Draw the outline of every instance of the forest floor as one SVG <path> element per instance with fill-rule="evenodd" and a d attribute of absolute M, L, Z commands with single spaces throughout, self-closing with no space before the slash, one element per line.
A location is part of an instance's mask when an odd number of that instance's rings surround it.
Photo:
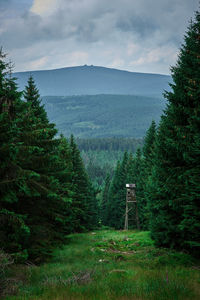
<path fill-rule="evenodd" d="M 176 252 L 167 249 L 159 248 L 155 248 L 148 232 L 126 231 L 102 230 L 88 233 L 76 234 L 68 235 L 68 244 L 61 249 L 56 250 L 51 261 L 40 266 L 28 265 L 30 266 L 18 266 L 17 269 L 12 271 L 13 288 L 9 292 L 16 292 L 15 296 L 8 296 L 3 299 L 10 300 L 23 300 L 27 299 L 42 300 L 116 300 L 139 300 L 143 299 L 154 300 L 167 300 L 200 299 L 200 270 L 199 263 L 190 256 L 184 253 Z"/>

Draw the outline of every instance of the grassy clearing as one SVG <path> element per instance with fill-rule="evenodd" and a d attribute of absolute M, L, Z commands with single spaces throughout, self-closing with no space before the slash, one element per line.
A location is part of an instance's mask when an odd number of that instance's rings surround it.
<path fill-rule="evenodd" d="M 18 267 L 17 270 L 12 270 L 15 284 L 16 296 L 6 296 L 6 300 L 23 300 L 27 299 L 42 300 L 48 299 L 59 300 L 75 300 L 79 299 L 84 300 L 102 300 L 117 299 L 126 300 L 130 299 L 139 300 L 143 299 L 154 300 L 168 300 L 200 299 L 200 274 L 198 264 L 191 256 L 183 253 L 179 253 L 165 249 L 156 249 L 153 244 L 148 232 L 125 231 L 114 231 L 97 231 L 93 233 L 83 234 L 75 234 L 68 236 L 69 244 L 60 249 L 55 251 L 54 256 L 51 262 L 38 267 L 34 266 Z"/>

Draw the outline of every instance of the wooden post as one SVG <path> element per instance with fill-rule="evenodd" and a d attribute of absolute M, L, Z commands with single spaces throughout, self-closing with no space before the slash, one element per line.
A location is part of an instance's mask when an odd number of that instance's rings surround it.
<path fill-rule="evenodd" d="M 128 230 L 129 226 L 129 220 L 130 222 L 129 216 L 129 212 L 132 210 L 134 210 L 133 215 L 133 220 L 131 221 L 134 221 L 137 228 L 138 229 L 140 230 L 140 226 L 138 213 L 136 197 L 135 193 L 135 189 L 136 185 L 134 184 L 126 184 L 127 191 L 126 196 L 126 204 L 125 215 L 125 219 L 124 230 Z"/>
<path fill-rule="evenodd" d="M 127 194 L 126 196 L 126 204 L 125 217 L 125 221 L 124 230 L 128 230 L 128 207 Z"/>

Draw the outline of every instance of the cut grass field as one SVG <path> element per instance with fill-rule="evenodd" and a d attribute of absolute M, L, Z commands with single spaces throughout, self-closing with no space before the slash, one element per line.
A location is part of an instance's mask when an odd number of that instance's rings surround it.
<path fill-rule="evenodd" d="M 27 299 L 42 300 L 107 300 L 111 299 L 116 300 L 138 300 L 142 299 L 155 300 L 178 300 L 191 299 L 195 300 L 200 299 L 200 268 L 198 262 L 188 255 L 184 253 L 176 252 L 166 249 L 159 249 L 155 248 L 148 232 L 103 230 L 89 233 L 75 234 L 68 236 L 68 244 L 63 247 L 63 249 L 56 250 L 51 261 L 40 266 L 32 266 L 18 267 L 12 270 L 12 279 L 15 284 L 16 295 L 4 297 L 7 300 L 23 300 Z"/>

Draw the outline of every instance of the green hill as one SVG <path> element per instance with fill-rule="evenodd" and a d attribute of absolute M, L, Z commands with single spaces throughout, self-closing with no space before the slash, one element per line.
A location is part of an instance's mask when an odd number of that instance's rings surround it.
<path fill-rule="evenodd" d="M 162 98 L 142 96 L 126 95 L 90 95 L 86 96 L 51 96 L 43 97 L 43 103 L 45 104 L 45 108 L 51 121 L 55 123 L 60 131 L 66 136 L 68 136 L 72 133 L 77 137 L 85 138 L 92 137 L 128 137 L 140 138 L 144 137 L 146 131 L 153 119 L 157 122 L 159 122 L 160 116 L 165 106 L 165 100 Z"/>

